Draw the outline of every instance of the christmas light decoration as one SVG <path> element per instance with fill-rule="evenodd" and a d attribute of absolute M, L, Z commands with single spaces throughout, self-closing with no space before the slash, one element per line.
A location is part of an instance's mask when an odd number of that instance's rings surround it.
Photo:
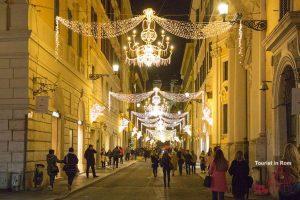
<path fill-rule="evenodd" d="M 173 47 L 174 46 L 170 45 L 169 37 L 166 37 L 164 31 L 162 31 L 161 36 L 161 40 L 155 46 L 153 43 L 157 38 L 157 34 L 155 30 L 155 21 L 152 20 L 155 12 L 150 8 L 143 11 L 146 17 L 143 21 L 142 26 L 141 39 L 146 44 L 140 45 L 136 40 L 136 30 L 133 31 L 132 37 L 128 37 L 128 46 L 125 46 L 124 49 L 126 57 L 126 62 L 130 65 L 137 65 L 141 67 L 144 66 L 150 67 L 151 66 L 164 66 L 170 64 L 172 52 L 173 52 Z"/>
<path fill-rule="evenodd" d="M 127 94 L 115 93 L 110 91 L 109 94 L 109 109 L 110 107 L 111 101 L 111 97 L 113 97 L 121 101 L 125 101 L 131 103 L 135 103 L 140 102 L 150 97 L 154 92 L 155 91 L 146 92 L 148 93 L 131 94 Z"/>
<path fill-rule="evenodd" d="M 191 125 L 185 125 L 187 126 L 183 127 L 184 132 L 186 133 L 190 136 L 191 136 L 191 132 L 192 134 L 191 129 Z"/>
<path fill-rule="evenodd" d="M 212 126 L 213 122 L 213 119 L 211 115 L 212 115 L 211 110 L 207 107 L 209 106 L 203 106 L 202 111 L 203 117 L 202 115 L 202 120 L 209 122 L 207 123 Z"/>
<path fill-rule="evenodd" d="M 180 21 L 168 19 L 156 16 L 153 16 L 153 20 L 159 24 L 162 28 L 171 33 L 177 36 L 188 39 L 203 39 L 211 37 L 214 37 L 220 34 L 227 32 L 233 25 L 233 23 L 220 21 L 211 22 L 205 23 L 207 22 L 201 22 L 195 23 L 184 21 Z"/>
<path fill-rule="evenodd" d="M 143 132 L 139 131 L 137 133 L 137 139 L 140 139 L 142 137 L 142 133 Z"/>
<path fill-rule="evenodd" d="M 136 127 L 134 127 L 131 135 L 133 137 L 137 134 L 138 130 Z"/>
<path fill-rule="evenodd" d="M 203 95 L 203 91 L 201 91 L 194 93 L 186 93 L 182 94 L 172 93 L 161 91 L 158 92 L 165 98 L 176 102 L 185 102 L 190 101 L 190 100 L 199 98 L 202 93 Z"/>
<path fill-rule="evenodd" d="M 128 127 L 129 121 L 128 119 L 124 118 L 122 118 L 120 127 L 119 128 L 120 133 L 121 132 Z"/>
<path fill-rule="evenodd" d="M 96 121 L 99 116 L 103 114 L 103 112 L 105 109 L 105 107 L 103 106 L 98 105 L 100 104 L 95 104 L 91 107 L 90 112 L 90 121 L 92 122 Z"/>

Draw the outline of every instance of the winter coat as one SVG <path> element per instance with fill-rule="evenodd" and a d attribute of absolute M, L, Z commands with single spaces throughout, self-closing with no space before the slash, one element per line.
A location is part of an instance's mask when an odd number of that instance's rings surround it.
<path fill-rule="evenodd" d="M 115 148 L 112 153 L 112 155 L 114 158 L 115 159 L 120 157 L 120 153 L 121 154 L 119 149 L 117 148 Z"/>
<path fill-rule="evenodd" d="M 159 164 L 159 159 L 158 155 L 153 155 L 151 156 L 152 168 L 157 168 Z"/>
<path fill-rule="evenodd" d="M 177 156 L 175 155 L 177 154 L 172 154 L 171 157 L 171 162 L 173 166 L 173 170 L 177 170 L 178 160 Z"/>
<path fill-rule="evenodd" d="M 236 160 L 232 161 L 231 165 L 228 171 L 229 173 L 232 177 L 232 193 L 235 195 L 233 196 L 241 197 L 245 195 L 247 193 L 248 189 L 248 182 L 249 168 L 248 164 L 245 160 L 239 161 Z"/>
<path fill-rule="evenodd" d="M 196 164 L 197 160 L 197 158 L 196 154 L 191 154 L 191 164 Z"/>
<path fill-rule="evenodd" d="M 63 168 L 67 175 L 70 174 L 76 174 L 78 171 L 78 166 L 77 168 L 78 160 L 77 156 L 73 153 L 71 153 L 69 152 L 64 158 L 63 163 L 65 164 L 64 168 Z"/>
<path fill-rule="evenodd" d="M 184 155 L 186 164 L 191 164 L 192 162 L 192 157 L 190 153 L 187 153 Z"/>
<path fill-rule="evenodd" d="M 211 187 L 210 189 L 215 192 L 226 192 L 227 190 L 226 172 L 228 170 L 228 166 L 227 168 L 221 171 L 217 170 L 217 167 L 215 162 L 213 161 L 209 169 L 209 173 L 211 176 Z"/>
<path fill-rule="evenodd" d="M 164 155 L 161 159 L 161 166 L 164 168 L 162 169 L 171 170 L 172 166 L 171 160 L 170 156 L 166 156 L 165 158 Z"/>
<path fill-rule="evenodd" d="M 95 159 L 94 154 L 98 153 L 97 152 L 97 151 L 93 149 L 89 149 L 89 147 L 85 152 L 84 156 L 87 161 L 88 164 L 95 164 Z"/>
<path fill-rule="evenodd" d="M 105 162 L 106 160 L 106 152 L 105 151 L 101 151 L 100 156 L 100 158 L 101 162 Z"/>
<path fill-rule="evenodd" d="M 46 156 L 47 164 L 47 172 L 49 176 L 54 176 L 52 175 L 56 176 L 58 174 L 59 170 L 57 164 L 57 163 L 62 162 L 53 154 L 49 154 Z"/>

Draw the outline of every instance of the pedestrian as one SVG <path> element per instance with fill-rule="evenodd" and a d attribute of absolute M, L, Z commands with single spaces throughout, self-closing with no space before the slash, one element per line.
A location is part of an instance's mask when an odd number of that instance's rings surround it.
<path fill-rule="evenodd" d="M 213 160 L 213 153 L 211 148 L 210 147 L 207 153 L 205 161 L 208 169 L 209 169 L 210 166 Z"/>
<path fill-rule="evenodd" d="M 100 155 L 101 165 L 102 169 L 105 169 L 106 165 L 106 153 L 104 148 L 102 148 L 101 151 Z"/>
<path fill-rule="evenodd" d="M 53 149 L 50 149 L 49 152 L 46 157 L 47 163 L 47 174 L 49 175 L 50 183 L 49 187 L 48 188 L 51 192 L 53 189 L 55 178 L 59 172 L 59 167 L 58 169 L 57 163 L 62 163 L 62 161 L 58 159 L 56 155 L 53 153 L 55 153 Z"/>
<path fill-rule="evenodd" d="M 118 168 L 118 166 L 120 155 L 120 151 L 117 145 L 112 152 L 113 162 L 113 166 L 114 168 Z"/>
<path fill-rule="evenodd" d="M 199 157 L 200 161 L 200 165 L 201 173 L 205 173 L 206 167 L 206 156 L 204 150 L 203 150 L 200 155 Z"/>
<path fill-rule="evenodd" d="M 164 151 L 163 155 L 161 159 L 161 165 L 163 169 L 163 173 L 164 185 L 165 189 L 166 187 L 166 186 L 170 187 L 170 173 L 172 166 L 171 167 L 172 163 L 171 165 L 171 159 L 167 151 Z"/>
<path fill-rule="evenodd" d="M 185 163 L 186 171 L 186 175 L 190 175 L 191 171 L 191 163 L 192 157 L 190 153 L 189 154 L 189 150 L 186 150 L 185 155 L 184 153 Z"/>
<path fill-rule="evenodd" d="M 195 151 L 191 151 L 191 164 L 192 174 L 195 174 L 196 172 L 196 167 L 197 159 L 197 155 L 193 152 Z"/>
<path fill-rule="evenodd" d="M 248 180 L 249 170 L 249 166 L 243 155 L 243 152 L 241 151 L 237 151 L 235 158 L 232 162 L 230 167 L 228 171 L 229 173 L 232 177 L 232 192 L 235 200 L 244 200 L 245 198 L 245 196 L 248 192 L 249 187 Z"/>
<path fill-rule="evenodd" d="M 148 154 L 148 150 L 146 149 L 144 149 L 144 157 L 145 163 L 147 160 Z"/>
<path fill-rule="evenodd" d="M 277 183 L 278 187 L 278 191 L 279 197 L 280 200 L 299 200 L 300 192 L 300 158 L 299 153 L 296 146 L 290 143 L 288 143 L 285 147 L 283 156 L 280 162 L 283 163 L 277 167 L 275 173 L 275 179 Z"/>
<path fill-rule="evenodd" d="M 225 158 L 223 152 L 220 148 L 217 148 L 215 154 L 214 159 L 209 169 L 209 175 L 211 175 L 211 183 L 212 199 L 215 200 L 224 200 L 224 194 L 227 190 L 226 173 L 226 172 L 228 169 L 228 162 Z"/>
<path fill-rule="evenodd" d="M 68 189 L 70 192 L 75 175 L 79 172 L 77 164 L 78 164 L 78 159 L 76 155 L 74 154 L 74 150 L 71 146 L 67 154 L 64 158 L 63 163 L 65 164 L 63 169 L 65 172 L 68 178 Z"/>
<path fill-rule="evenodd" d="M 111 166 L 112 162 L 112 151 L 109 149 L 106 154 L 107 159 L 108 161 L 108 165 Z"/>
<path fill-rule="evenodd" d="M 184 162 L 183 155 L 182 156 L 182 151 L 181 150 L 177 152 L 178 163 L 179 173 L 181 177 L 182 175 L 182 170 Z"/>
<path fill-rule="evenodd" d="M 172 170 L 172 176 L 176 175 L 175 174 L 176 169 L 177 171 L 178 159 L 176 153 L 177 152 L 173 152 L 171 155 Z"/>
<path fill-rule="evenodd" d="M 125 151 L 125 160 L 128 161 L 130 160 L 130 147 L 128 146 Z"/>
<path fill-rule="evenodd" d="M 157 177 L 157 169 L 159 165 L 159 158 L 158 153 L 157 155 L 154 151 L 152 155 L 151 154 L 151 158 L 153 173 L 154 177 Z"/>
<path fill-rule="evenodd" d="M 92 170 L 93 176 L 95 178 L 99 176 L 96 175 L 95 168 L 95 159 L 94 154 L 98 153 L 97 152 L 93 147 L 93 145 L 89 145 L 89 146 L 86 150 L 84 154 L 84 158 L 86 159 L 86 177 L 89 178 L 89 168 L 93 169 Z"/>

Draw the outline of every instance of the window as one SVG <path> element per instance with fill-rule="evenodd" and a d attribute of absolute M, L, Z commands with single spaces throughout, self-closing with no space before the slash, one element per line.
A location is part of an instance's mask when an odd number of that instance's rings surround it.
<path fill-rule="evenodd" d="M 223 107 L 223 134 L 227 134 L 228 130 L 228 104 L 224 104 Z"/>
<path fill-rule="evenodd" d="M 91 8 L 91 22 L 95 24 L 96 25 L 98 22 L 98 17 L 96 12 L 92 6 Z M 93 26 L 92 31 L 95 41 L 97 42 L 97 41 L 98 37 L 97 39 L 98 31 L 97 27 L 98 26 Z"/>
<path fill-rule="evenodd" d="M 59 0 L 54 0 L 54 31 L 56 27 L 56 17 L 59 16 Z"/>
<path fill-rule="evenodd" d="M 82 41 L 83 43 L 82 39 L 82 35 L 80 32 L 78 35 L 78 54 L 81 58 L 82 56 Z"/>
<path fill-rule="evenodd" d="M 280 0 L 280 16 L 279 20 L 283 18 L 283 17 L 287 12 L 291 11 L 291 0 Z"/>
<path fill-rule="evenodd" d="M 223 64 L 223 81 L 227 81 L 228 79 L 228 61 L 225 61 Z"/>
<path fill-rule="evenodd" d="M 73 34 L 71 29 L 68 29 L 68 45 L 71 46 L 72 46 L 72 42 L 73 38 L 72 35 L 73 37 L 72 33 Z M 72 21 L 72 14 L 70 9 L 68 9 L 68 20 Z"/>

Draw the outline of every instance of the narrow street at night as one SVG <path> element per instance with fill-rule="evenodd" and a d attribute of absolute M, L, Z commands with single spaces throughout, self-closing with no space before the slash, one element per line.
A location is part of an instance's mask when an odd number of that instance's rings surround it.
<path fill-rule="evenodd" d="M 140 161 L 110 177 L 92 185 L 68 197 L 69 200 L 92 200 L 96 199 L 107 200 L 163 200 L 167 199 L 178 200 L 207 200 L 211 198 L 211 194 L 209 190 L 203 186 L 203 179 L 197 175 L 186 175 L 185 173 L 180 177 L 176 171 L 175 177 L 171 176 L 171 183 L 170 188 L 164 189 L 163 180 L 162 169 L 158 167 L 158 177 L 154 178 L 152 172 L 151 163 Z"/>

